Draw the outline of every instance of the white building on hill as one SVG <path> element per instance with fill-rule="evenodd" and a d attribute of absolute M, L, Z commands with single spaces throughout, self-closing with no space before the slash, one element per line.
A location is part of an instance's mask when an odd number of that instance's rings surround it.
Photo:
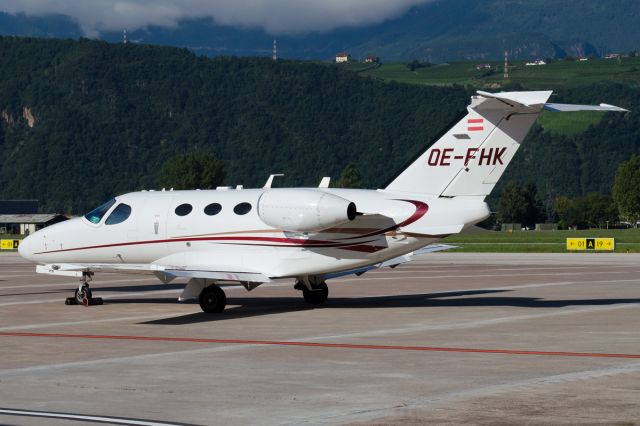
<path fill-rule="evenodd" d="M 348 62 L 350 59 L 350 55 L 346 53 L 342 52 L 337 54 L 335 59 L 336 63 L 341 63 Z"/>

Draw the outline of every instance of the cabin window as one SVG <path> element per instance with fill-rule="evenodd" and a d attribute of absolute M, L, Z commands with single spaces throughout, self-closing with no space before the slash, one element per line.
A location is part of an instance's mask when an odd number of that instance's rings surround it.
<path fill-rule="evenodd" d="M 108 217 L 105 222 L 106 225 L 113 225 L 121 223 L 128 219 L 130 215 L 132 210 L 130 206 L 122 203 L 117 206 Z"/>
<path fill-rule="evenodd" d="M 222 206 L 218 203 L 211 203 L 204 208 L 204 212 L 205 214 L 210 216 L 217 215 L 222 210 Z"/>
<path fill-rule="evenodd" d="M 85 215 L 84 217 L 90 222 L 94 224 L 98 224 L 111 207 L 116 203 L 116 199 L 111 199 Z"/>
<path fill-rule="evenodd" d="M 239 204 L 234 207 L 234 212 L 238 215 L 244 215 L 250 212 L 252 208 L 251 204 L 246 202 L 244 202 Z"/>
<path fill-rule="evenodd" d="M 192 205 L 186 203 L 178 206 L 175 210 L 175 214 L 179 216 L 185 216 L 192 212 Z"/>

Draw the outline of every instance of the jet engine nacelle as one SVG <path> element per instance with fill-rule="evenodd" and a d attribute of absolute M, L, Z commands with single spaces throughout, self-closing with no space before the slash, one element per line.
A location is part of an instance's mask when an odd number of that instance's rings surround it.
<path fill-rule="evenodd" d="M 323 230 L 346 223 L 355 219 L 357 212 L 355 204 L 341 197 L 325 192 L 308 189 L 271 189 L 263 193 L 258 202 L 258 214 L 262 221 L 270 226 L 287 231 L 298 232 L 313 232 Z"/>

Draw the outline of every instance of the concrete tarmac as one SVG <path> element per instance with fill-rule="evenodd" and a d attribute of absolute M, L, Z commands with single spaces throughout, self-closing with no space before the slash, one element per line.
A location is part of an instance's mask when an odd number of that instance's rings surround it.
<path fill-rule="evenodd" d="M 92 285 L 94 296 L 104 297 L 103 306 L 64 306 L 64 299 L 77 287 L 76 279 L 35 274 L 35 268 L 13 253 L 0 254 L 0 424 L 23 425 L 110 424 L 287 425 L 310 424 L 640 424 L 640 254 L 427 254 L 404 266 L 329 281 L 330 300 L 320 308 L 309 307 L 288 280 L 262 286 L 248 293 L 241 287 L 227 287 L 228 307 L 223 315 L 202 314 L 198 305 L 177 303 L 184 282 L 164 285 L 152 276 L 99 274 Z"/>

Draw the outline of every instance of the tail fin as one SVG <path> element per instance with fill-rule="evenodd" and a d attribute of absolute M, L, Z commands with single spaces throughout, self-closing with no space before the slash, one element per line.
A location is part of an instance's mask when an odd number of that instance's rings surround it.
<path fill-rule="evenodd" d="M 452 128 L 386 187 L 388 191 L 428 194 L 447 197 L 462 196 L 485 196 L 489 194 L 506 168 L 552 93 L 550 90 L 539 92 L 507 92 L 495 94 L 478 92 L 479 96 L 473 96 L 467 115 Z"/>
<path fill-rule="evenodd" d="M 604 111 L 625 112 L 625 109 L 606 104 L 597 106 L 579 105 L 547 104 L 552 91 L 504 92 L 494 94 L 478 91 L 478 96 L 473 96 L 466 116 L 456 124 L 414 162 L 399 174 L 385 189 L 389 191 L 425 194 L 447 197 L 464 196 L 488 196 L 493 189 L 543 108 L 553 112 L 582 111 Z"/>

